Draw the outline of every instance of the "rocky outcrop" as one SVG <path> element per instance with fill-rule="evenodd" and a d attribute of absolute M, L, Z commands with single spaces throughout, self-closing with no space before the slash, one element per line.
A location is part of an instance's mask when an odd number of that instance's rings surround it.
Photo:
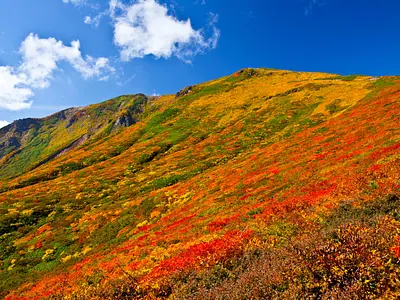
<path fill-rule="evenodd" d="M 36 128 L 36 127 L 40 126 L 41 120 L 39 119 L 28 118 L 26 119 L 17 120 L 10 124 L 0 129 L 0 159 L 9 153 L 20 148 L 23 143 L 24 139 L 28 133 L 30 129 Z"/>
<path fill-rule="evenodd" d="M 135 124 L 139 121 L 141 115 L 144 111 L 145 106 L 150 100 L 151 99 L 143 94 L 138 94 L 136 100 L 133 104 L 129 105 L 124 104 L 126 103 L 121 103 L 120 108 L 118 109 L 123 109 L 123 110 L 118 117 L 115 122 L 113 128 L 119 127 L 127 127 L 131 126 Z"/>
<path fill-rule="evenodd" d="M 6 140 L 3 144 L 4 147 L 12 147 L 16 148 L 20 147 L 20 143 L 16 137 L 10 137 L 10 138 Z"/>
<path fill-rule="evenodd" d="M 11 133 L 22 133 L 28 130 L 34 126 L 38 125 L 42 122 L 41 121 L 40 119 L 29 118 L 25 119 L 17 120 L 10 124 L 0 129 L 0 140 L 5 136 Z"/>
<path fill-rule="evenodd" d="M 194 86 L 189 86 L 176 93 L 175 98 L 177 98 L 185 96 L 192 92 L 194 88 Z"/>
<path fill-rule="evenodd" d="M 141 93 L 137 95 L 126 95 L 97 104 L 89 105 L 85 107 L 69 108 L 53 114 L 47 117 L 40 119 L 29 118 L 15 121 L 7 126 L 0 129 L 0 159 L 5 158 L 0 166 L 1 170 L 0 177 L 5 176 L 12 176 L 26 170 L 31 170 L 70 151 L 95 137 L 108 135 L 115 129 L 131 126 L 139 121 L 150 98 Z M 16 163 L 21 156 L 24 160 L 23 167 Z M 13 154 L 12 158 L 8 158 L 9 153 Z M 34 155 L 27 155 L 27 153 L 34 153 Z"/>
<path fill-rule="evenodd" d="M 119 117 L 118 118 L 115 123 L 114 126 L 117 127 L 119 126 L 124 127 L 128 127 L 136 123 L 138 121 L 134 119 L 130 113 L 127 113 Z"/>
<path fill-rule="evenodd" d="M 16 137 L 11 137 L 7 139 L 0 143 L 0 158 L 1 158 L 12 151 L 17 149 L 21 146 L 20 143 Z"/>

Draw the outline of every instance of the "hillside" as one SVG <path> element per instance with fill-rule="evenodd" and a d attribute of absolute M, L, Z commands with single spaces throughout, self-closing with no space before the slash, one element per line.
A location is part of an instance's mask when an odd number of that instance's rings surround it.
<path fill-rule="evenodd" d="M 174 95 L 155 97 L 128 95 L 87 107 L 69 109 L 43 119 L 29 119 L 17 121 L 0 130 L 0 295 L 8 299 L 152 299 L 159 298 L 186 299 L 345 298 L 397 298 L 400 294 L 400 176 L 400 77 L 343 76 L 320 73 L 306 73 L 264 69 L 244 69 L 230 76 L 186 88 Z"/>
<path fill-rule="evenodd" d="M 25 119 L 16 121 L 9 125 L 0 129 L 0 157 L 1 161 L 0 170 L 0 178 L 14 177 L 30 170 L 34 169 L 58 156 L 63 154 L 73 149 L 87 141 L 98 138 L 103 138 L 120 127 L 127 127 L 137 122 L 139 116 L 143 111 L 144 105 L 150 100 L 144 95 L 137 95 L 135 96 L 124 96 L 108 101 L 86 107 L 67 109 L 43 119 Z"/>

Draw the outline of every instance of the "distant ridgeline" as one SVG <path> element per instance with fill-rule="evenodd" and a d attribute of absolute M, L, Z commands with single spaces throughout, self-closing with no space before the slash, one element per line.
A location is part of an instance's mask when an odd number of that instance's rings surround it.
<path fill-rule="evenodd" d="M 229 76 L 185 88 L 174 95 L 151 97 L 142 94 L 122 96 L 99 104 L 65 110 L 45 118 L 18 120 L 0 130 L 0 298 L 11 299 L 304 299 L 395 299 L 400 297 L 400 113 L 400 77 L 342 76 L 320 73 L 293 72 L 269 69 L 244 69 Z"/>
<path fill-rule="evenodd" d="M 97 138 L 103 138 L 118 129 L 130 126 L 136 123 L 143 112 L 145 106 L 149 100 L 144 94 L 122 96 L 102 103 L 79 108 L 73 108 L 67 109 L 42 119 L 26 119 L 18 120 L 5 127 L 0 129 L 0 158 L 2 162 L 0 166 L 0 178 L 14 177 L 22 173 L 35 168 L 75 148 L 85 142 L 89 142 Z"/>

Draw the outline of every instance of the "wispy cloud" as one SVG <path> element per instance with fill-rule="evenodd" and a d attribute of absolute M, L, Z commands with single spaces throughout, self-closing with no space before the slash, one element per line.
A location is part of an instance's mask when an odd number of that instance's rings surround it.
<path fill-rule="evenodd" d="M 314 10 L 315 8 L 322 7 L 327 2 L 324 0 L 308 0 L 308 4 L 305 8 L 304 13 L 305 16 L 309 16 Z"/>
<path fill-rule="evenodd" d="M 62 0 L 63 3 L 68 4 L 73 4 L 74 6 L 81 7 L 88 7 L 94 9 L 99 9 L 101 5 L 98 3 L 92 4 L 93 1 L 87 0 Z"/>
<path fill-rule="evenodd" d="M 122 80 L 117 81 L 117 86 L 124 86 L 131 82 L 136 76 L 136 74 L 133 75 L 126 79 L 122 81 Z"/>
<path fill-rule="evenodd" d="M 251 10 L 249 11 L 242 11 L 241 14 L 242 15 L 247 18 L 250 19 L 254 19 L 255 17 L 255 15 L 253 11 Z"/>
<path fill-rule="evenodd" d="M 4 49 L 0 47 L 0 55 L 4 55 L 7 54 L 4 50 Z M 3 38 L 4 34 L 4 32 L 0 32 L 0 40 Z"/>
<path fill-rule="evenodd" d="M 85 24 L 92 25 L 95 27 L 98 27 L 100 25 L 101 21 L 104 17 L 108 15 L 108 11 L 106 11 L 101 13 L 100 13 L 93 17 L 89 16 L 85 16 L 84 21 Z"/>
<path fill-rule="evenodd" d="M 76 5 L 83 5 L 87 3 L 86 0 L 62 0 L 63 3 L 70 3 Z"/>

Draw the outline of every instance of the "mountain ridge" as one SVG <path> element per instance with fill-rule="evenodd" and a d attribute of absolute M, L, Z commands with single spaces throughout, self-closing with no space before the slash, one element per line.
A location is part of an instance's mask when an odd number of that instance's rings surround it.
<path fill-rule="evenodd" d="M 66 109 L 43 118 L 29 118 L 15 121 L 0 130 L 0 145 L 2 145 L 2 150 L 0 153 L 0 161 L 8 154 L 17 155 L 24 151 L 24 148 L 29 148 L 29 144 L 34 142 L 38 135 L 50 133 L 50 135 L 54 134 L 63 135 L 63 137 L 58 137 L 59 140 L 66 140 L 48 152 L 47 156 L 40 161 L 32 164 L 28 163 L 27 167 L 22 167 L 21 171 L 31 170 L 68 151 L 80 145 L 105 130 L 112 131 L 119 127 L 127 127 L 137 122 L 137 114 L 140 114 L 140 106 L 147 102 L 149 98 L 143 94 L 125 95 L 96 104 L 82 107 L 75 107 Z M 62 134 L 54 132 L 63 126 Z M 58 136 L 50 137 L 54 141 Z M 18 172 L 11 175 L 18 175 Z M 43 144 L 44 140 L 39 142 Z"/>

